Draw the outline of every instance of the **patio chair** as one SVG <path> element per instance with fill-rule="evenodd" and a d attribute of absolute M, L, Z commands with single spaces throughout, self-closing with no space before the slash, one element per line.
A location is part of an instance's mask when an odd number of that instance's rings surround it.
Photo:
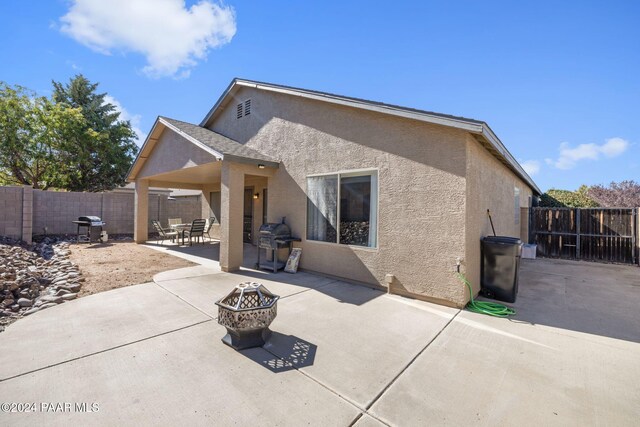
<path fill-rule="evenodd" d="M 206 227 L 204 233 L 205 234 L 209 237 L 210 241 L 212 240 L 210 233 L 212 226 L 214 223 L 214 218 L 209 218 L 207 221 Z"/>
<path fill-rule="evenodd" d="M 170 229 L 172 225 L 175 225 L 182 224 L 182 218 L 170 218 L 169 217 L 168 222 Z"/>
<path fill-rule="evenodd" d="M 204 233 L 206 220 L 202 219 L 196 219 L 192 222 L 190 230 L 185 231 L 185 233 L 189 238 L 189 245 L 192 246 L 192 238 L 195 237 L 199 241 L 201 237 L 204 245 Z"/>
<path fill-rule="evenodd" d="M 178 236 L 178 232 L 174 231 L 165 231 L 162 227 L 159 221 L 153 219 L 152 223 L 154 228 L 158 234 L 158 241 L 159 239 L 161 244 L 166 240 L 170 239 L 173 243 Z"/>

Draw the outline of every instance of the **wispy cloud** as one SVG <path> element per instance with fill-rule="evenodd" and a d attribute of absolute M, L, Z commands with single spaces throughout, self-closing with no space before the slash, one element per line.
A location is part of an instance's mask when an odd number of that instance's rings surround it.
<path fill-rule="evenodd" d="M 98 52 L 108 55 L 113 51 L 136 52 L 145 56 L 147 63 L 142 72 L 153 78 L 168 76 L 179 78 L 187 77 L 198 61 L 206 59 L 209 50 L 230 42 L 236 32 L 236 20 L 233 8 L 206 0 L 201 1 L 187 9 L 184 0 L 72 0 L 68 13 L 60 18 L 61 25 L 60 30 L 82 44 Z"/>
<path fill-rule="evenodd" d="M 529 176 L 533 176 L 537 174 L 540 170 L 540 162 L 536 160 L 528 160 L 520 163 L 523 168 L 525 171 Z"/>
<path fill-rule="evenodd" d="M 139 147 L 145 140 L 147 135 L 141 130 L 140 126 L 141 120 L 141 116 L 137 114 L 135 115 L 130 114 L 121 104 L 118 100 L 109 95 L 106 95 L 103 102 L 111 104 L 115 107 L 116 111 L 120 113 L 119 119 L 123 121 L 129 121 L 132 127 L 132 129 L 136 135 L 137 139 L 136 143 Z"/>
<path fill-rule="evenodd" d="M 598 160 L 603 156 L 609 158 L 618 156 L 625 152 L 629 146 L 629 142 L 619 137 L 615 137 L 606 140 L 604 143 L 599 145 L 594 143 L 585 144 L 581 144 L 575 147 L 571 147 L 569 143 L 565 142 L 561 143 L 559 148 L 560 154 L 556 160 L 550 158 L 544 159 L 547 164 L 558 169 L 567 170 L 574 168 L 581 160 Z"/>

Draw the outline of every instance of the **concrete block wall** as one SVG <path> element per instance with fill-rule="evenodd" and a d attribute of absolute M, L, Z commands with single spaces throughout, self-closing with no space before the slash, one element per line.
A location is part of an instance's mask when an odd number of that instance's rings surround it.
<path fill-rule="evenodd" d="M 76 234 L 77 226 L 72 222 L 80 216 L 89 215 L 101 217 L 106 223 L 105 230 L 110 234 L 133 234 L 134 224 L 134 194 L 119 192 L 91 193 L 75 192 L 63 192 L 35 190 L 30 187 L 0 187 L 0 235 L 30 241 L 33 235 L 40 235 L 45 234 Z M 179 197 L 174 200 L 168 200 L 166 193 L 150 193 L 149 199 L 148 231 L 153 232 L 151 220 L 159 220 L 164 227 L 168 226 L 168 218 L 181 217 L 185 223 L 197 218 L 202 218 L 203 204 L 202 196 Z"/>
<path fill-rule="evenodd" d="M 202 216 L 202 202 L 201 200 L 202 196 L 188 196 L 176 198 L 175 200 L 166 200 L 165 198 L 167 218 L 181 218 L 184 223 L 189 223 L 194 219 L 202 218 L 206 219 L 207 218 Z M 150 212 L 149 216 L 151 217 L 151 205 L 149 206 Z M 167 222 L 162 220 L 163 227 Z"/>
<path fill-rule="evenodd" d="M 22 198 L 23 188 L 21 187 L 7 186 L 9 187 L 0 187 L 0 235 L 17 239 L 22 237 L 22 216 L 23 202 Z"/>

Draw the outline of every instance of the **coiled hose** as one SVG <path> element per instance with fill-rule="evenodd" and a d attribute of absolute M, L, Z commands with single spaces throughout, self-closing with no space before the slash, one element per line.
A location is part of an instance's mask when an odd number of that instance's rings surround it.
<path fill-rule="evenodd" d="M 473 295 L 472 286 L 462 273 L 457 273 L 459 279 L 468 287 L 470 295 L 470 300 L 466 307 L 470 311 L 491 316 L 503 318 L 517 313 L 514 309 L 498 303 L 481 301 L 474 301 Z"/>

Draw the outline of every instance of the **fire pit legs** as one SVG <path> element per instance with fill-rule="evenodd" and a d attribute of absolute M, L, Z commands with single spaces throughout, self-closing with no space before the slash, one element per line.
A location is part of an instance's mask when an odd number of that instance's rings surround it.
<path fill-rule="evenodd" d="M 269 326 L 277 315 L 277 302 L 279 296 L 272 294 L 260 283 L 244 282 L 235 287 L 230 294 L 216 302 L 218 306 L 218 323 L 226 327 L 227 333 L 222 339 L 224 343 L 237 350 L 262 346 L 271 334 Z"/>

